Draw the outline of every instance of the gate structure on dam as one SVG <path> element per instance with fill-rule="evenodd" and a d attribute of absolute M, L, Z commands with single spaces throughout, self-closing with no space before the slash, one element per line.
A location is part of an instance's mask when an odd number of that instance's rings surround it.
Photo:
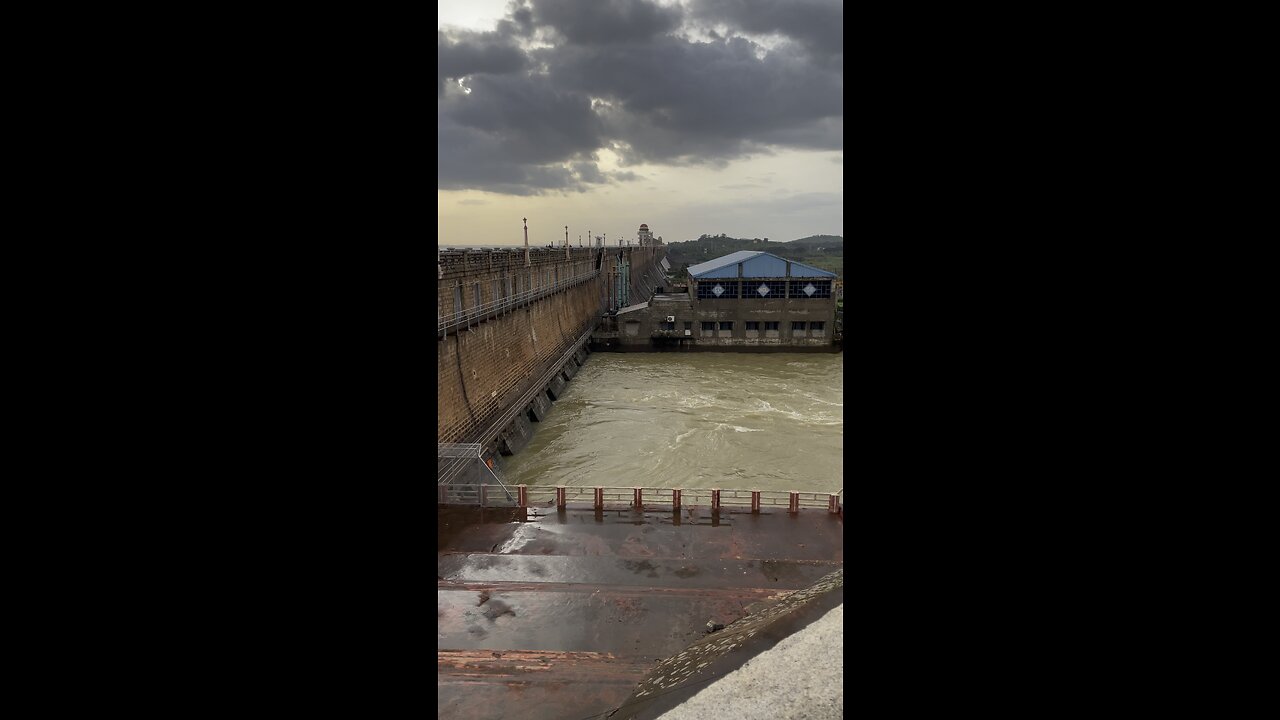
<path fill-rule="evenodd" d="M 438 483 L 505 486 L 499 475 L 497 456 L 515 454 L 529 442 L 535 422 L 541 422 L 588 356 L 590 335 L 604 313 L 617 310 L 618 297 L 642 303 L 661 285 L 666 246 L 650 244 L 644 246 L 474 249 L 439 252 L 438 321 Z"/>

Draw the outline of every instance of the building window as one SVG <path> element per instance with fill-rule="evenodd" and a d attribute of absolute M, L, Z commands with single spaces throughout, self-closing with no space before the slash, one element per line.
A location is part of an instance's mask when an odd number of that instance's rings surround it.
<path fill-rule="evenodd" d="M 729 321 L 721 321 L 719 324 L 719 329 L 723 331 L 732 331 L 733 327 L 733 322 Z"/>
<path fill-rule="evenodd" d="M 810 329 L 816 331 L 820 331 L 824 330 L 825 322 L 812 322 L 810 325 Z"/>
<path fill-rule="evenodd" d="M 684 321 L 683 325 L 683 329 L 686 330 L 691 330 L 692 328 L 692 322 L 690 321 Z"/>
<path fill-rule="evenodd" d="M 494 279 L 492 282 L 492 299 L 497 300 L 500 296 L 500 280 Z"/>
<path fill-rule="evenodd" d="M 790 281 L 789 295 L 790 299 L 826 299 L 831 297 L 831 280 L 794 279 Z"/>
<path fill-rule="evenodd" d="M 702 300 L 727 299 L 736 299 L 738 296 L 738 282 L 727 280 L 705 280 L 697 282 L 697 298 Z"/>
<path fill-rule="evenodd" d="M 744 298 L 763 299 L 771 299 L 784 298 L 787 284 L 786 280 L 744 280 Z"/>
<path fill-rule="evenodd" d="M 796 331 L 802 332 L 805 330 L 806 322 L 792 322 L 792 332 L 798 332 Z"/>
<path fill-rule="evenodd" d="M 759 321 L 746 321 L 746 331 L 759 331 Z"/>
<path fill-rule="evenodd" d="M 701 327 L 702 331 L 714 331 L 716 324 L 715 322 L 707 322 L 705 321 L 701 323 Z"/>
<path fill-rule="evenodd" d="M 482 297 L 481 294 L 480 283 L 474 283 L 474 295 L 475 307 L 479 307 L 482 303 L 481 301 Z"/>
<path fill-rule="evenodd" d="M 775 322 L 765 322 L 765 329 L 768 330 L 775 330 L 775 331 L 779 329 L 779 322 L 773 321 Z"/>
<path fill-rule="evenodd" d="M 660 325 L 660 329 L 666 331 L 675 331 L 675 322 L 661 322 Z"/>
<path fill-rule="evenodd" d="M 455 314 L 461 314 L 463 309 L 463 293 L 460 285 L 454 287 L 454 310 Z"/>

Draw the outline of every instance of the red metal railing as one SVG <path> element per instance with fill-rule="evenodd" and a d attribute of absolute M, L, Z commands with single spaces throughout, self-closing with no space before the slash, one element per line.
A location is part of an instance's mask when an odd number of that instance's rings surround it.
<path fill-rule="evenodd" d="M 617 508 L 678 510 L 687 505 L 709 507 L 715 511 L 725 507 L 748 507 L 757 514 L 763 508 L 786 508 L 788 512 L 798 513 L 801 508 L 825 508 L 831 513 L 843 513 L 843 490 L 835 492 L 746 490 L 707 488 L 660 488 L 591 486 L 539 486 L 517 485 L 516 507 L 551 507 L 564 508 L 571 504 L 599 509 Z M 499 498 L 487 495 L 486 486 L 444 485 L 439 487 L 439 503 L 446 504 L 486 505 Z M 508 507 L 514 503 L 498 501 Z"/>

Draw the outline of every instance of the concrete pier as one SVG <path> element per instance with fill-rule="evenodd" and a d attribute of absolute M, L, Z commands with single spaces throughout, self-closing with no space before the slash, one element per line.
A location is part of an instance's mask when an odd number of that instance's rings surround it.
<path fill-rule="evenodd" d="M 572 380 L 579 370 L 579 366 L 575 359 L 571 359 L 563 365 L 561 369 L 561 374 L 565 380 Z"/>
<path fill-rule="evenodd" d="M 543 421 L 552 408 L 552 403 L 549 397 L 544 393 L 538 393 L 532 400 L 528 413 L 533 421 L 538 422 Z"/>
<path fill-rule="evenodd" d="M 553 400 L 558 399 L 562 396 L 566 386 L 566 381 L 562 374 L 557 374 L 550 382 L 547 388 L 547 393 Z"/>
<path fill-rule="evenodd" d="M 533 431 L 531 423 L 525 414 L 518 414 L 514 419 L 511 425 L 500 435 L 498 444 L 500 453 L 505 456 L 510 456 L 523 449 L 532 438 Z"/>

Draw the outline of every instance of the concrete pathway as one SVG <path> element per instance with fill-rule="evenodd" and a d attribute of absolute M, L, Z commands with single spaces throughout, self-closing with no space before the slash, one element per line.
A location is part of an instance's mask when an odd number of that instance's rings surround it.
<path fill-rule="evenodd" d="M 710 685 L 679 706 L 662 715 L 660 720 L 700 720 L 713 717 L 733 718 L 737 720 L 823 720 L 843 717 L 843 605 L 839 605 L 797 633 L 782 640 L 771 649 L 753 658 L 741 667 Z"/>

